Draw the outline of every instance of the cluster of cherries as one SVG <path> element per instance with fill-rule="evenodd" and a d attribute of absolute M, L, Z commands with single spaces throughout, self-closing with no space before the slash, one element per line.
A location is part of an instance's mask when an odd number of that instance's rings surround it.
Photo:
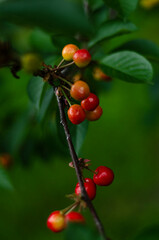
<path fill-rule="evenodd" d="M 89 170 L 94 173 L 93 178 L 94 179 L 88 178 L 84 178 L 84 187 L 90 200 L 94 199 L 96 195 L 96 185 L 102 186 L 106 186 L 110 185 L 113 181 L 114 177 L 114 175 L 113 171 L 109 168 L 105 166 L 100 166 L 94 171 L 88 168 L 88 163 L 90 160 L 80 158 L 79 161 L 80 166 Z M 84 217 L 79 212 L 71 211 L 72 207 L 73 206 L 69 206 L 65 211 L 65 209 L 61 211 L 56 211 L 52 212 L 47 221 L 47 224 L 48 228 L 54 232 L 59 232 L 66 228 L 69 222 L 71 222 L 84 223 L 85 221 Z M 81 196 L 81 190 L 80 185 L 81 184 L 77 183 L 75 189 L 75 193 L 70 196 L 74 195 L 75 203 L 73 204 L 75 207 L 82 203 Z M 72 167 L 73 167 L 73 163 L 68 164 Z M 84 207 L 86 207 L 85 204 Z"/>
<path fill-rule="evenodd" d="M 73 84 L 64 78 L 59 78 L 71 87 L 69 89 L 65 86 L 60 86 L 63 94 L 70 106 L 68 110 L 68 117 L 70 121 L 74 124 L 79 124 L 85 120 L 93 121 L 97 120 L 101 117 L 102 113 L 102 109 L 99 105 L 99 99 L 95 94 L 90 92 L 90 89 L 87 83 L 83 81 L 79 78 Z M 61 211 L 58 210 L 51 213 L 47 220 L 47 227 L 54 232 L 59 232 L 66 228 L 70 222 L 84 223 L 85 219 L 80 212 L 75 212 L 74 210 L 78 205 L 80 210 L 86 207 L 86 203 L 82 199 L 81 189 L 79 183 L 76 183 L 74 194 L 68 195 L 75 201 L 72 205 Z M 105 166 L 100 166 L 93 172 L 89 167 L 89 161 L 91 160 L 80 158 L 79 160 L 79 164 L 81 171 L 84 169 L 90 170 L 94 174 L 92 179 L 83 177 L 83 181 L 84 187 L 90 200 L 94 199 L 96 195 L 96 185 L 103 186 L 107 186 L 111 184 L 114 178 L 114 174 L 112 170 Z M 91 56 L 89 52 L 85 49 L 79 49 L 75 44 L 69 44 L 64 47 L 62 51 L 63 61 L 73 61 L 68 64 L 64 66 L 67 66 L 73 64 L 77 65 L 80 68 L 86 67 L 91 61 Z M 69 93 L 72 98 L 80 102 L 80 104 L 75 104 L 71 105 L 70 101 L 63 88 L 69 90 Z M 108 78 L 100 69 L 96 69 L 96 77 L 103 79 Z M 72 161 L 69 166 L 74 168 Z"/>
<path fill-rule="evenodd" d="M 90 89 L 87 83 L 81 80 L 77 80 L 73 85 L 72 83 L 70 91 L 70 96 L 74 99 L 78 101 L 81 101 L 80 105 L 76 104 L 70 105 L 70 107 L 68 110 L 68 117 L 70 121 L 74 124 L 79 124 L 85 120 L 86 119 L 90 121 L 94 121 L 99 119 L 103 113 L 102 109 L 99 105 L 99 98 L 94 94 L 90 92 Z M 62 55 L 64 60 L 69 61 L 73 60 L 74 63 L 80 68 L 86 67 L 90 62 L 91 60 L 91 56 L 87 49 L 79 49 L 76 45 L 72 44 L 69 44 L 64 47 L 62 51 Z"/>

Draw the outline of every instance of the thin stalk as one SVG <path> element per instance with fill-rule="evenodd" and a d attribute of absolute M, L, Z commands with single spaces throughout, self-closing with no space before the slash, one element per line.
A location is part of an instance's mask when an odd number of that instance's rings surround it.
<path fill-rule="evenodd" d="M 57 76 L 57 78 L 58 78 L 66 83 L 71 86 L 72 86 L 72 83 L 71 83 L 67 80 L 64 78 L 60 76 Z"/>
<path fill-rule="evenodd" d="M 108 240 L 107 238 L 102 224 L 92 203 L 88 196 L 84 186 L 81 169 L 79 165 L 79 161 L 73 145 L 72 140 L 69 129 L 67 123 L 64 109 L 64 105 L 63 100 L 60 96 L 56 95 L 58 105 L 60 114 L 60 122 L 62 125 L 63 126 L 66 137 L 66 138 L 70 152 L 70 153 L 74 166 L 78 181 L 80 186 L 82 198 L 86 203 L 92 215 L 98 230 L 104 240 Z M 55 94 L 57 89 L 56 87 L 55 87 L 54 86 Z"/>
<path fill-rule="evenodd" d="M 55 68 L 54 70 L 65 68 L 74 64 L 74 61 L 73 61 L 69 63 L 59 67 Z"/>
<path fill-rule="evenodd" d="M 61 90 L 64 96 L 69 104 L 70 107 L 71 105 L 71 103 L 67 95 L 62 88 L 61 86 Z"/>

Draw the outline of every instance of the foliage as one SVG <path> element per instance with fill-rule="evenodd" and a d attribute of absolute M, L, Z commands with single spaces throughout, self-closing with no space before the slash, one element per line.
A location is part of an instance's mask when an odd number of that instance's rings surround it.
<path fill-rule="evenodd" d="M 115 79 L 133 83 L 145 83 L 152 84 L 157 75 L 155 70 L 153 76 L 153 68 L 155 63 L 159 61 L 159 47 L 152 42 L 144 39 L 130 40 L 117 48 L 112 49 L 108 54 L 107 49 L 107 43 L 111 40 L 119 36 L 126 36 L 136 31 L 137 27 L 130 21 L 130 15 L 136 8 L 138 1 L 127 0 L 103 1 L 88 0 L 89 7 L 84 9 L 81 1 L 54 0 L 36 1 L 13 0 L 15 1 L 4 1 L 0 3 L 0 12 L 1 40 L 9 40 L 18 54 L 24 54 L 26 50 L 38 52 L 47 64 L 56 65 L 61 59 L 61 51 L 63 46 L 68 43 L 74 43 L 81 47 L 85 46 L 90 50 L 93 60 L 88 71 L 85 71 L 84 76 L 89 83 L 91 88 L 98 92 L 103 91 L 108 92 L 112 83 L 98 82 L 92 77 L 92 69 L 96 66 L 100 66 L 104 71 L 108 75 Z M 13 107 L 16 106 L 14 113 L 18 115 L 18 119 L 11 118 L 9 113 L 10 109 L 6 110 L 7 119 L 1 116 L 1 122 L 9 121 L 9 130 L 7 131 L 0 129 L 2 137 L 6 141 L 1 140 L 0 151 L 3 152 L 7 151 L 21 160 L 23 164 L 29 164 L 28 159 L 32 159 L 39 156 L 45 160 L 50 160 L 52 156 L 58 155 L 67 156 L 68 152 L 63 131 L 59 122 L 59 116 L 53 90 L 39 77 L 33 77 L 21 71 L 20 75 L 26 79 L 25 83 L 21 83 L 23 88 L 27 89 L 30 102 L 28 103 L 26 95 L 23 103 L 12 102 Z M 76 150 L 79 153 L 88 129 L 88 121 L 78 126 L 70 126 Z M 0 186 L 7 189 L 12 189 L 12 186 L 4 170 L 0 169 Z M 20 32 L 23 27 L 27 38 L 21 31 L 21 43 L 17 45 L 15 32 Z M 70 68 L 76 73 L 77 69 Z M 28 33 L 24 27 L 29 28 Z M 72 77 L 68 72 L 67 77 Z M 3 80 L 0 84 L 4 85 Z"/>

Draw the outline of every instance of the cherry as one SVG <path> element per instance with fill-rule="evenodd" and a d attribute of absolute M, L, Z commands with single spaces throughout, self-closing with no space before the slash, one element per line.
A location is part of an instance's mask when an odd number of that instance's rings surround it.
<path fill-rule="evenodd" d="M 0 156 L 0 166 L 3 166 L 5 168 L 10 168 L 12 166 L 13 162 L 13 160 L 10 154 L 6 153 L 2 154 Z"/>
<path fill-rule="evenodd" d="M 89 200 L 93 200 L 95 198 L 96 194 L 96 186 L 94 182 L 91 178 L 85 178 L 84 186 L 89 198 L 91 199 Z M 78 182 L 75 188 L 75 191 L 76 195 L 81 195 L 81 191 L 79 183 Z"/>
<path fill-rule="evenodd" d="M 73 58 L 73 56 L 78 49 L 79 51 L 79 49 L 76 45 L 72 44 L 69 44 L 65 46 L 62 51 L 62 55 L 64 59 L 64 60 L 69 61 L 71 61 Z"/>
<path fill-rule="evenodd" d="M 112 170 L 109 168 L 104 166 L 100 166 L 95 170 L 96 174 L 94 174 L 93 179 L 93 180 L 95 183 L 96 184 L 102 186 L 107 186 L 111 184 L 114 178 L 114 174 Z"/>
<path fill-rule="evenodd" d="M 86 99 L 82 100 L 81 105 L 84 110 L 88 111 L 92 111 L 96 109 L 99 104 L 99 99 L 95 94 L 91 93 L 90 94 Z"/>
<path fill-rule="evenodd" d="M 92 111 L 86 111 L 86 119 L 90 121 L 94 121 L 98 120 L 101 116 L 103 112 L 102 108 L 100 106 L 96 106 L 98 107 L 94 110 Z"/>
<path fill-rule="evenodd" d="M 85 120 L 85 117 L 86 115 L 84 111 L 80 105 L 76 104 L 72 105 L 68 110 L 68 117 L 70 121 L 74 124 L 79 124 Z"/>
<path fill-rule="evenodd" d="M 73 211 L 65 215 L 66 222 L 73 222 L 84 223 L 85 221 L 84 217 L 78 212 Z"/>
<path fill-rule="evenodd" d="M 51 213 L 47 220 L 47 227 L 54 232 L 59 232 L 63 230 L 66 226 L 65 216 L 59 211 L 55 211 Z"/>
<path fill-rule="evenodd" d="M 28 54 L 24 54 L 21 58 L 21 63 L 22 67 L 26 72 L 31 73 L 32 73 L 38 70 L 41 66 L 41 61 L 40 56 L 36 55 L 38 54 L 30 53 L 26 53 Z"/>
<path fill-rule="evenodd" d="M 90 90 L 88 84 L 85 82 L 80 80 L 80 81 L 75 82 L 72 86 L 70 91 L 70 95 L 76 100 L 80 101 L 88 97 L 90 93 Z"/>
<path fill-rule="evenodd" d="M 73 56 L 73 59 L 76 65 L 80 68 L 86 67 L 90 62 L 91 60 L 91 56 L 89 52 L 87 51 L 89 50 L 83 49 L 79 49 L 81 50 L 77 50 Z"/>
<path fill-rule="evenodd" d="M 96 80 L 102 81 L 101 80 L 108 82 L 112 80 L 112 78 L 104 73 L 100 68 L 96 67 L 95 69 L 94 67 L 93 76 Z"/>

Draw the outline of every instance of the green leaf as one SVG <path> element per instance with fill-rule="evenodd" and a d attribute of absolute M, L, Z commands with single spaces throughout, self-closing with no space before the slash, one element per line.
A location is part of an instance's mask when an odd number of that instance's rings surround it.
<path fill-rule="evenodd" d="M 8 176 L 6 171 L 2 168 L 0 166 L 0 189 L 13 190 L 13 187 Z"/>
<path fill-rule="evenodd" d="M 122 51 L 107 56 L 103 59 L 100 62 L 101 66 L 105 72 L 107 74 L 110 76 L 124 81 L 138 83 L 152 83 L 153 72 L 151 64 L 142 56 L 134 52 L 128 51 Z"/>
<path fill-rule="evenodd" d="M 43 91 L 44 83 L 41 77 L 37 76 L 39 77 L 32 77 L 29 82 L 27 89 L 28 93 L 30 99 L 37 109 L 39 109 L 41 96 Z"/>
<path fill-rule="evenodd" d="M 159 227 L 157 224 L 156 226 L 150 227 L 142 231 L 135 239 L 136 240 L 158 240 L 159 238 Z"/>
<path fill-rule="evenodd" d="M 83 122 L 77 125 L 72 124 L 68 119 L 68 124 L 70 132 L 72 137 L 72 142 L 73 140 L 74 147 L 77 153 L 78 154 L 84 141 L 88 128 L 88 121 L 86 120 Z"/>
<path fill-rule="evenodd" d="M 59 31 L 74 33 L 79 32 L 86 33 L 90 32 L 90 25 L 88 20 L 84 13 L 84 10 L 81 3 L 77 1 L 61 0 L 33 0 L 35 1 L 30 0 L 26 1 L 24 0 L 18 1 L 20 0 L 10 1 L 0 3 L 0 21 L 5 21 L 22 25 L 34 27 L 40 27 L 52 33 Z"/>
<path fill-rule="evenodd" d="M 138 0 L 112 0 L 114 1 L 110 0 L 104 0 L 107 5 L 112 8 L 116 10 L 122 15 L 127 16 L 136 9 L 138 2 Z"/>
<path fill-rule="evenodd" d="M 49 106 L 53 97 L 54 93 L 52 86 L 51 88 L 48 88 L 45 92 L 44 96 L 43 97 L 41 100 L 41 102 L 38 114 L 38 121 L 42 121 Z"/>
<path fill-rule="evenodd" d="M 149 40 L 145 39 L 136 39 L 134 40 L 133 40 L 122 45 L 119 49 L 120 49 L 124 50 L 122 49 L 128 50 L 135 51 L 143 55 L 151 61 L 155 62 L 159 62 L 159 47 L 153 42 Z"/>
<path fill-rule="evenodd" d="M 121 20 L 113 20 L 109 22 L 107 22 L 100 27 L 98 31 L 97 31 L 95 36 L 91 40 L 88 44 L 89 47 L 91 47 L 96 44 L 108 38 L 113 37 L 120 34 L 123 34 L 135 31 L 137 29 L 135 25 L 133 23 L 129 22 L 124 22 Z"/>
<path fill-rule="evenodd" d="M 67 116 L 67 111 L 65 111 L 67 121 L 69 130 L 71 135 L 72 140 L 74 145 L 74 147 L 77 153 L 78 154 L 84 141 L 88 128 L 88 121 L 85 120 L 85 121 L 78 125 L 75 125 L 70 122 Z M 68 145 L 66 139 L 66 138 L 63 127 L 60 123 L 60 118 L 59 111 L 57 108 L 56 119 L 57 130 L 59 137 L 59 138 L 61 141 L 61 146 L 62 144 L 65 149 L 68 149 Z"/>

